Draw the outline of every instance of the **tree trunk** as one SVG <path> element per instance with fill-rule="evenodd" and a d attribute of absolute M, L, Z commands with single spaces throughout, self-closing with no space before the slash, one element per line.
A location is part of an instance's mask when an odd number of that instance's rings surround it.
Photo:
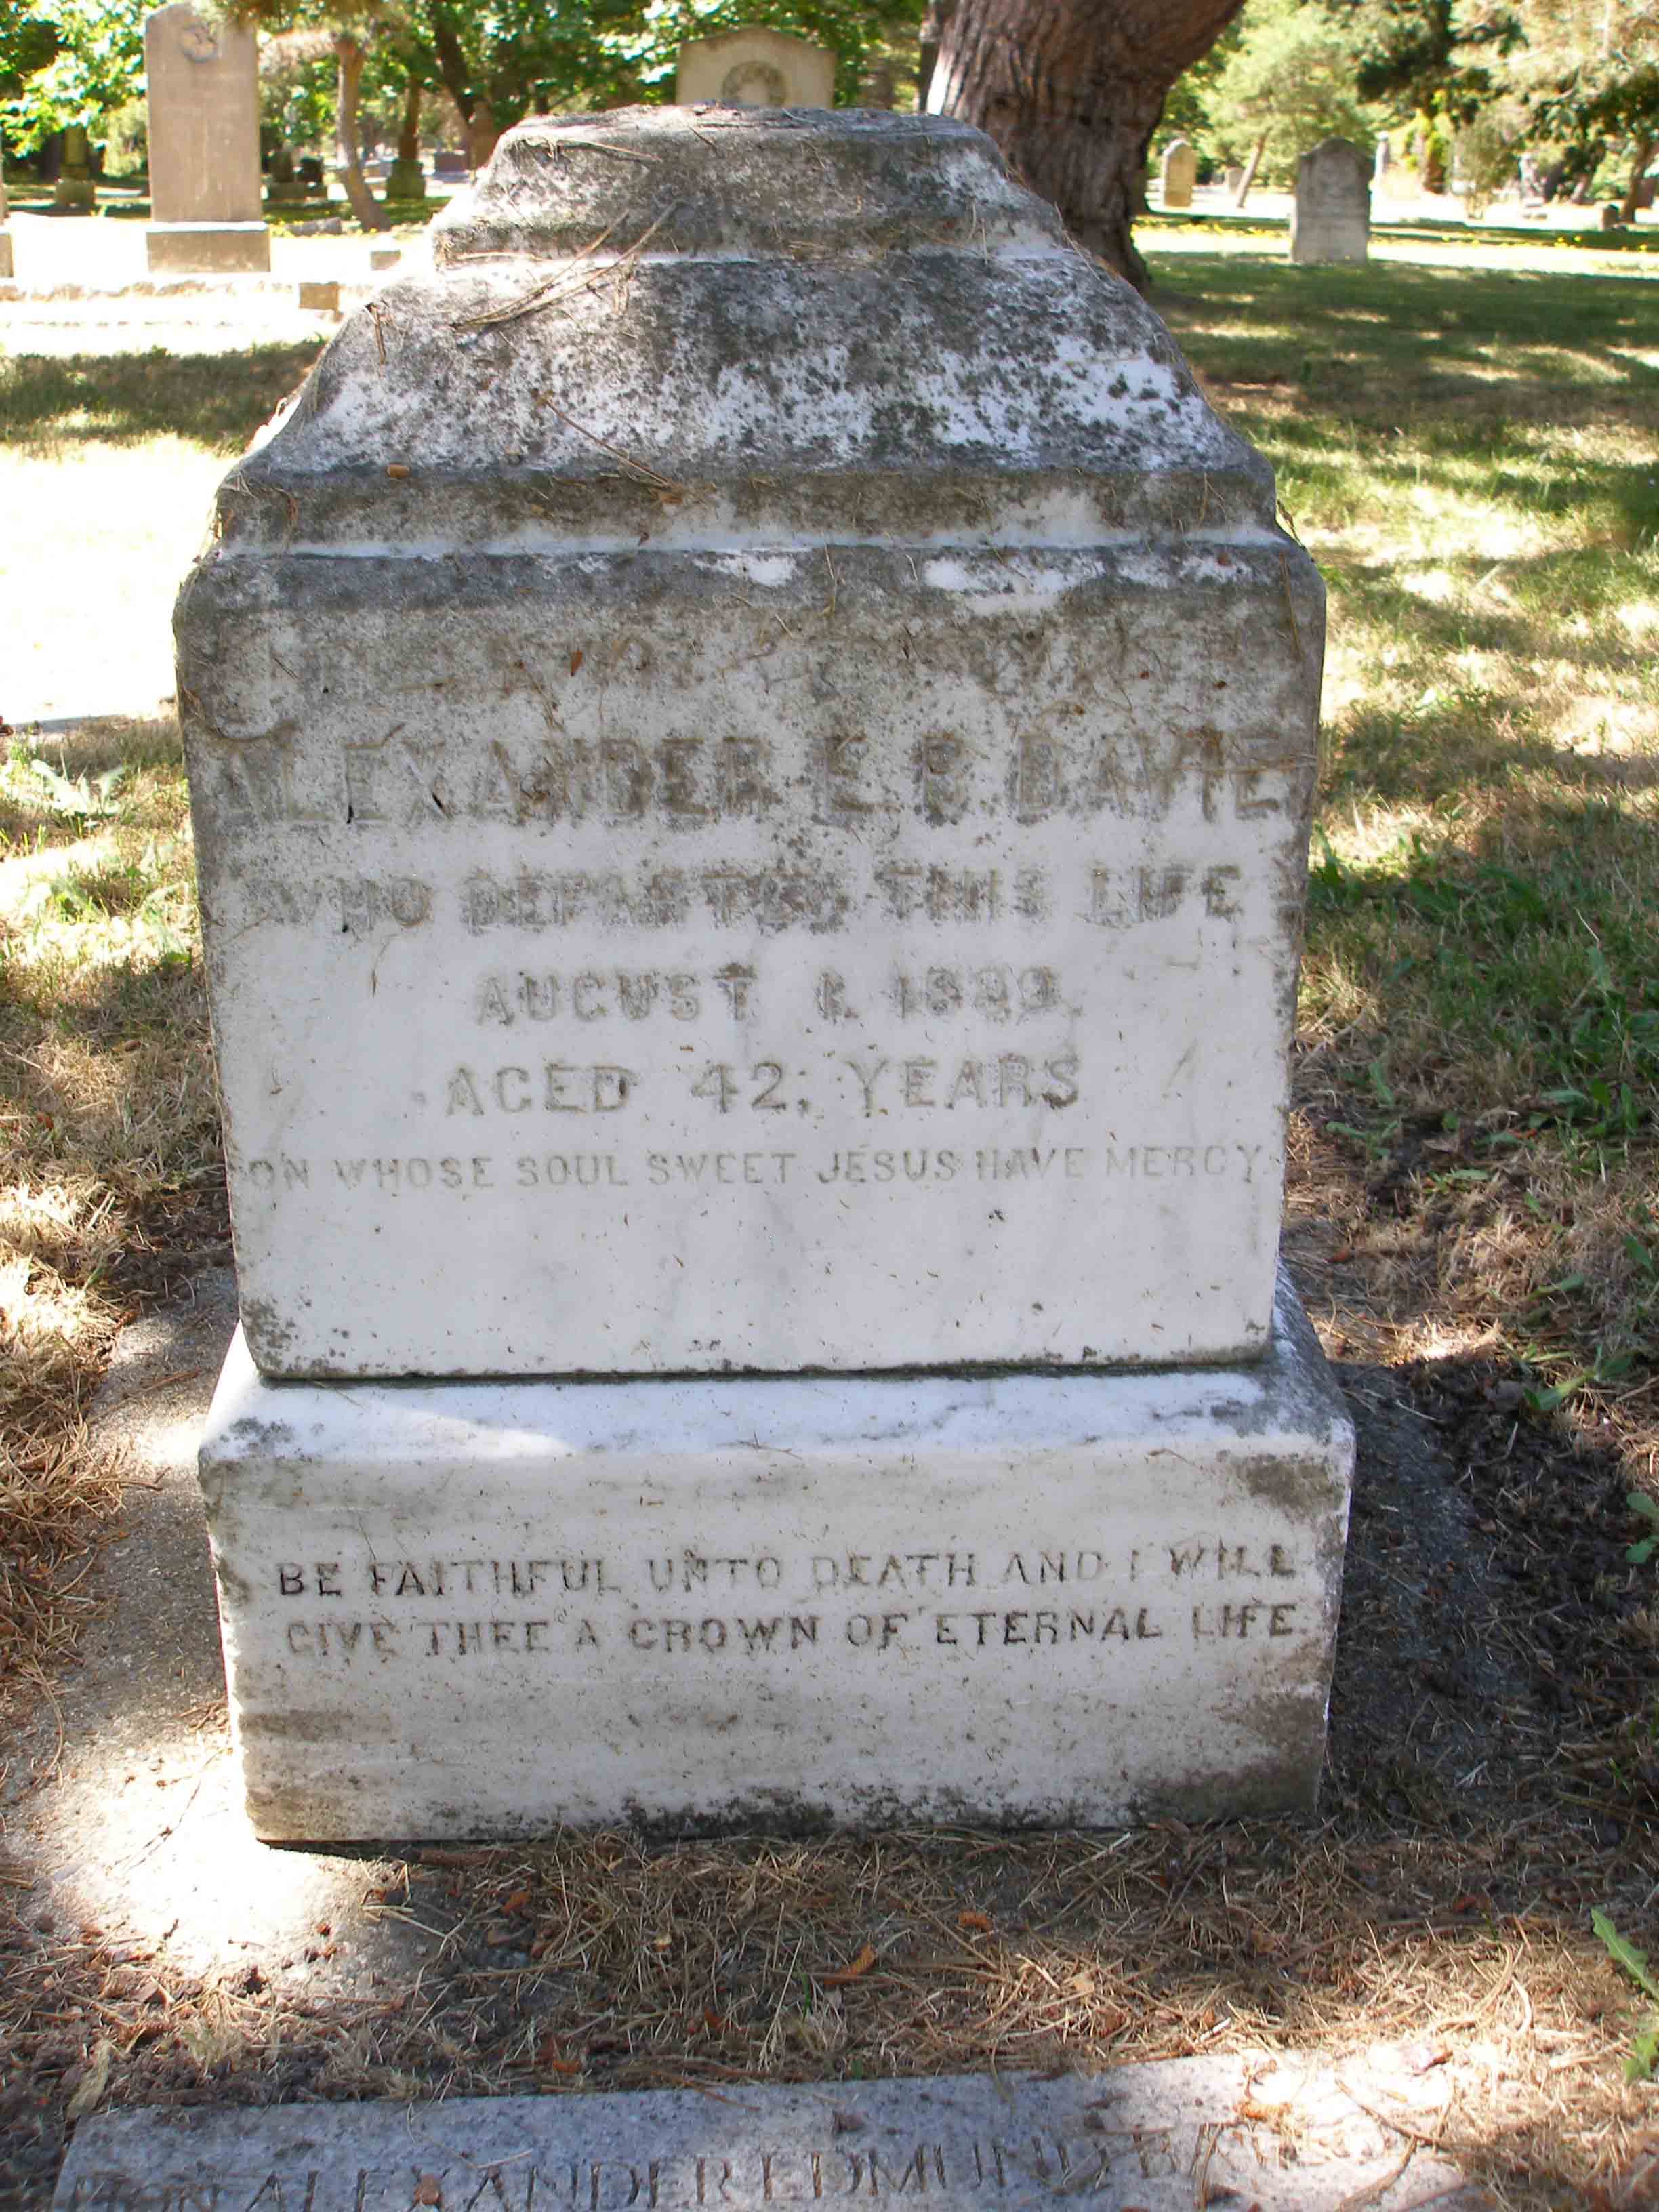
<path fill-rule="evenodd" d="M 928 112 L 957 116 L 989 132 L 1014 171 L 1033 189 L 1056 204 L 1073 238 L 1144 290 L 1147 274 L 1130 237 L 1133 217 L 1145 210 L 1145 171 L 1149 145 L 1170 88 L 1181 72 L 1205 53 L 1243 5 L 1242 0 L 952 0 L 927 100 Z"/>
<path fill-rule="evenodd" d="M 501 133 L 489 99 L 477 91 L 472 82 L 467 57 L 447 7 L 434 5 L 430 9 L 431 50 L 438 75 L 461 118 L 468 144 L 469 161 L 475 171 L 482 167 L 493 152 Z"/>
<path fill-rule="evenodd" d="M 1233 199 L 1234 210 L 1242 210 L 1254 184 L 1267 141 L 1267 134 L 1262 133 L 1255 141 Z"/>
<path fill-rule="evenodd" d="M 1637 135 L 1635 156 L 1620 215 L 1620 224 L 1628 225 L 1634 222 L 1639 201 L 1641 187 L 1656 144 L 1655 134 L 1639 131 Z"/>
<path fill-rule="evenodd" d="M 423 88 L 418 79 L 411 74 L 407 82 L 397 148 L 398 160 L 404 162 L 418 162 L 420 159 L 420 141 L 419 137 Z"/>
<path fill-rule="evenodd" d="M 475 101 L 468 122 L 469 158 L 474 172 L 481 170 L 489 161 L 501 134 L 487 100 L 480 99 Z"/>
<path fill-rule="evenodd" d="M 955 11 L 956 0 L 930 0 L 920 26 L 918 82 L 919 102 L 925 106 L 938 62 L 941 42 Z"/>
<path fill-rule="evenodd" d="M 361 80 L 366 58 L 363 48 L 354 37 L 341 36 L 334 41 L 337 68 L 337 132 L 338 161 L 348 200 L 356 221 L 364 231 L 381 232 L 390 228 L 390 219 L 371 192 L 362 171 L 359 122 L 359 97 Z"/>

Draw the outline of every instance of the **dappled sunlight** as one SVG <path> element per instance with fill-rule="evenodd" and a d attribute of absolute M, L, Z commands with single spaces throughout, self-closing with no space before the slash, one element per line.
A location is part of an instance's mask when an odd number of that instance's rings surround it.
<path fill-rule="evenodd" d="M 1567 702 L 1555 721 L 1556 741 L 1566 750 L 1580 753 L 1629 755 L 1650 751 L 1659 757 L 1659 706 L 1582 694 Z"/>
<path fill-rule="evenodd" d="M 0 600 L 5 605 L 9 641 L 0 714 L 18 730 L 38 720 L 158 712 L 174 690 L 170 612 L 178 585 L 205 539 L 211 495 L 227 462 L 199 444 L 173 436 L 129 446 L 82 443 L 48 452 L 28 451 L 0 416 L 0 514 L 75 516 L 74 528 L 9 532 L 0 538 Z M 88 651 L 89 629 L 95 622 L 96 651 Z"/>
<path fill-rule="evenodd" d="M 240 1771 L 220 1714 L 210 1709 L 167 1727 L 148 1726 L 141 1738 L 119 1723 L 74 1745 L 62 1763 L 49 1800 L 60 1909 L 149 1951 L 163 1951 L 173 1970 L 189 1973 L 223 1972 L 240 1958 L 258 1959 L 264 1972 L 286 1952 L 288 1969 L 301 1985 L 310 1979 L 320 1922 L 328 1928 L 342 1906 L 342 1875 L 360 1893 L 368 1871 L 319 1854 L 274 1848 L 257 1840 L 245 1811 Z"/>

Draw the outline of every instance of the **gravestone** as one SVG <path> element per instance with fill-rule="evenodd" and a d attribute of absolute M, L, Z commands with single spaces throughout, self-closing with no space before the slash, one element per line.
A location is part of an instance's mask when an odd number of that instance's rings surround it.
<path fill-rule="evenodd" d="M 92 172 L 90 140 L 85 127 L 74 124 L 64 130 L 61 167 L 54 186 L 54 205 L 58 210 L 76 213 L 92 213 L 95 204 L 95 185 Z"/>
<path fill-rule="evenodd" d="M 1161 166 L 1162 204 L 1165 210 L 1185 209 L 1191 206 L 1196 180 L 1197 160 L 1195 149 L 1183 138 L 1177 138 L 1165 149 Z"/>
<path fill-rule="evenodd" d="M 714 103 L 747 106 L 828 108 L 833 104 L 836 55 L 822 46 L 759 26 L 750 26 L 726 34 L 684 44 L 679 50 L 674 99 L 678 104 Z"/>
<path fill-rule="evenodd" d="M 319 2104 L 277 2108 L 125 2110 L 81 2120 L 59 2178 L 53 2212 L 179 2212 L 202 2206 L 303 2205 L 310 2212 L 407 2212 L 410 2205 L 551 2208 L 551 2212 L 688 2212 L 713 2203 L 736 2212 L 846 2200 L 902 2212 L 921 2195 L 934 2212 L 1033 2212 L 1079 2197 L 1096 2212 L 1172 2212 L 1202 2203 L 1272 2212 L 1339 2212 L 1364 2204 L 1381 2212 L 1492 2212 L 1493 2199 L 1431 2147 L 1443 2098 L 1362 2051 L 1337 2069 L 1293 2057 L 1210 2056 L 1044 2079 L 1019 2074 L 798 2087 L 734 2081 L 724 2090 Z"/>
<path fill-rule="evenodd" d="M 300 280 L 296 289 L 296 305 L 300 310 L 338 313 L 341 307 L 340 285 L 338 280 Z"/>
<path fill-rule="evenodd" d="M 307 197 L 307 188 L 297 178 L 294 150 L 285 143 L 276 147 L 270 163 L 270 180 L 265 188 L 266 204 L 274 205 L 303 204 Z"/>
<path fill-rule="evenodd" d="M 434 234 L 434 259 L 348 319 L 286 422 L 225 481 L 214 540 L 179 600 L 179 663 L 246 1337 L 228 1359 L 202 1451 L 249 1800 L 262 1834 L 291 1838 L 515 1832 L 559 1820 L 1099 1820 L 1307 1805 L 1317 1786 L 1346 1519 L 1352 1437 L 1278 1257 L 1289 1043 L 1315 757 L 1323 599 L 1312 563 L 1276 526 L 1271 472 L 1206 407 L 1160 323 L 1006 175 L 988 140 L 941 118 L 656 110 L 522 125 Z"/>
<path fill-rule="evenodd" d="M 1228 195 L 1235 199 L 1243 181 L 1244 171 L 1242 166 L 1235 164 L 1226 167 L 1224 179 L 1224 189 Z"/>
<path fill-rule="evenodd" d="M 15 275 L 12 241 L 7 219 L 9 210 L 3 176 L 0 174 L 0 280 L 9 280 Z"/>
<path fill-rule="evenodd" d="M 145 45 L 152 222 L 147 232 L 148 264 L 152 271 L 210 273 L 268 270 L 270 264 L 269 233 L 262 219 L 257 43 L 252 29 L 228 16 L 204 19 L 185 0 L 175 0 L 145 18 Z"/>
<path fill-rule="evenodd" d="M 434 176 L 451 179 L 466 177 L 470 171 L 470 162 L 465 153 L 453 149 L 440 149 L 434 155 L 433 171 Z"/>
<path fill-rule="evenodd" d="M 1359 150 L 1346 140 L 1333 138 L 1300 157 L 1289 233 L 1290 259 L 1302 264 L 1365 261 L 1368 258 L 1370 227 L 1370 167 Z"/>

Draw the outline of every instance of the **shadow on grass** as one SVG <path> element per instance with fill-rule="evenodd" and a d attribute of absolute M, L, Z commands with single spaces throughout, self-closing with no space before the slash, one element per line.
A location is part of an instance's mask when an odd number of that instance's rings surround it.
<path fill-rule="evenodd" d="M 1220 386 L 1316 392 L 1322 403 L 1385 432 L 1410 418 L 1474 398 L 1487 402 L 1458 434 L 1499 430 L 1519 413 L 1559 424 L 1591 417 L 1630 396 L 1650 403 L 1659 392 L 1659 364 L 1634 356 L 1654 350 L 1659 295 L 1644 276 L 1503 271 L 1373 263 L 1363 267 L 1297 268 L 1264 259 L 1201 256 L 1164 265 L 1179 294 L 1152 295 L 1202 375 Z"/>
<path fill-rule="evenodd" d="M 157 435 L 173 434 L 214 452 L 234 456 L 308 373 L 317 356 L 319 340 L 258 345 L 219 355 L 170 355 L 159 347 L 147 355 L 0 357 L 0 443 L 26 453 L 78 443 L 137 444 Z"/>

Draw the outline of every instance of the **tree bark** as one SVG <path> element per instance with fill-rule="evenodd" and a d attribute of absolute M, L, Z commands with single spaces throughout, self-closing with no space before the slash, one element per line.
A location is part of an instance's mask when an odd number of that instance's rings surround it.
<path fill-rule="evenodd" d="M 1243 3 L 1240 0 L 951 0 L 927 100 L 929 112 L 957 116 L 988 131 L 1023 181 L 1057 205 L 1073 238 L 1144 290 L 1147 273 L 1130 236 L 1133 217 L 1145 210 L 1145 171 L 1148 149 L 1170 88 L 1181 72 L 1206 52 Z"/>
<path fill-rule="evenodd" d="M 1254 183 L 1267 143 L 1267 134 L 1262 133 L 1255 141 L 1234 197 L 1233 204 L 1236 211 L 1243 210 Z"/>
<path fill-rule="evenodd" d="M 406 162 L 418 162 L 420 156 L 420 130 L 423 89 L 419 79 L 411 74 L 407 82 L 397 147 L 398 160 Z"/>
<path fill-rule="evenodd" d="M 501 133 L 489 100 L 474 88 L 468 60 L 447 7 L 434 4 L 428 10 L 431 57 L 440 80 L 456 107 L 467 139 L 469 161 L 474 170 L 481 168 L 493 152 Z"/>
<path fill-rule="evenodd" d="M 474 172 L 483 169 L 489 159 L 501 134 L 489 102 L 483 99 L 476 100 L 468 120 L 469 159 Z"/>
<path fill-rule="evenodd" d="M 920 26 L 918 85 L 921 102 L 925 106 L 938 63 L 941 42 L 955 11 L 956 0 L 930 0 Z"/>
<path fill-rule="evenodd" d="M 338 161 L 349 204 L 362 229 L 379 233 L 390 228 L 390 219 L 372 194 L 362 171 L 359 122 L 359 100 L 361 80 L 366 58 L 363 48 L 354 36 L 342 35 L 334 40 L 337 62 L 337 136 Z"/>
<path fill-rule="evenodd" d="M 1654 151 L 1656 138 L 1652 132 L 1638 131 L 1636 142 L 1636 149 L 1629 181 L 1620 210 L 1620 222 L 1626 226 L 1633 222 L 1638 209 L 1641 186 Z"/>

